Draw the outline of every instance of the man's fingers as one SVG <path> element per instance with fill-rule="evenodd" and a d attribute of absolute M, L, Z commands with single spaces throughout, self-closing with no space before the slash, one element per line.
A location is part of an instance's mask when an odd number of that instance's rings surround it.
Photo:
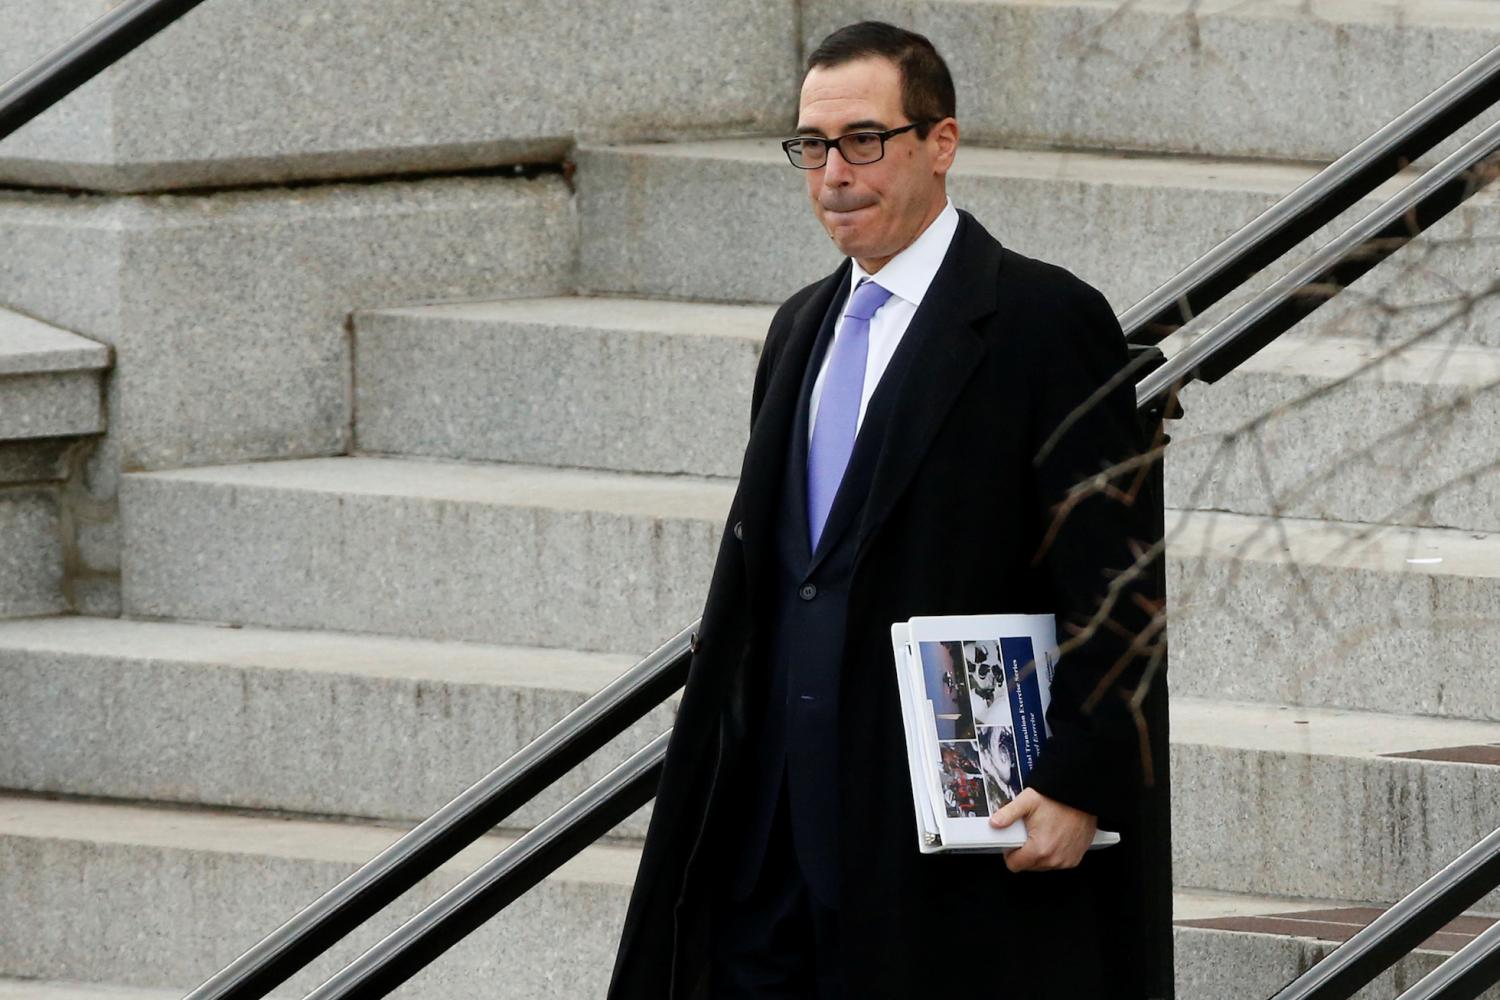
<path fill-rule="evenodd" d="M 1024 845 L 1005 854 L 1005 863 L 1012 872 L 1018 872 L 1032 870 L 1035 866 L 1037 852 L 1032 841 L 1028 840 Z"/>
<path fill-rule="evenodd" d="M 996 828 L 1003 828 L 1018 820 L 1026 818 L 1036 808 L 1040 801 L 1038 794 L 1028 789 L 1024 791 L 1016 798 L 991 815 L 991 825 Z"/>
<path fill-rule="evenodd" d="M 1050 870 L 1059 866 L 1055 843 L 1032 834 L 1028 838 L 1024 845 L 1006 855 L 1007 865 L 1012 872 Z"/>

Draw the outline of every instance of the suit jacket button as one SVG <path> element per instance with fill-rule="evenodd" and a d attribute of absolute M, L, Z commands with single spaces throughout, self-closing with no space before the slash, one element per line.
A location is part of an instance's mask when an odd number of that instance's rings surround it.
<path fill-rule="evenodd" d="M 812 601 L 817 595 L 818 591 L 815 585 L 808 583 L 802 586 L 799 590 L 799 596 L 805 601 Z"/>
<path fill-rule="evenodd" d="M 743 540 L 743 521 L 736 521 L 732 530 L 735 537 L 739 540 Z"/>

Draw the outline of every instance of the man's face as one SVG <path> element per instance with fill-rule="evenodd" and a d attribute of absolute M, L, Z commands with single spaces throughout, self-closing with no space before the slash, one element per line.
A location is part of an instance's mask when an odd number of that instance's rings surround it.
<path fill-rule="evenodd" d="M 814 212 L 841 252 L 856 259 L 871 274 L 914 240 L 946 204 L 945 176 L 952 163 L 958 140 L 957 123 L 949 117 L 934 125 L 926 139 L 919 139 L 914 130 L 887 139 L 883 158 L 874 163 L 849 165 L 837 149 L 831 149 L 824 166 L 804 172 Z M 800 93 L 798 134 L 832 138 L 856 131 L 882 131 L 909 124 L 902 108 L 899 67 L 887 58 L 873 57 L 829 67 L 814 67 L 806 76 Z"/>

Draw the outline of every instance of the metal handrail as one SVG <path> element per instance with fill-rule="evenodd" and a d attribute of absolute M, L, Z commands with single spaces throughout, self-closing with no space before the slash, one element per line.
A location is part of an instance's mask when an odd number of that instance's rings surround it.
<path fill-rule="evenodd" d="M 1497 829 L 1427 880 L 1274 995 L 1270 1000 L 1346 1000 L 1399 959 L 1500 885 L 1500 829 Z"/>
<path fill-rule="evenodd" d="M 1490 987 L 1500 983 L 1500 921 L 1492 925 L 1422 979 L 1400 995 L 1396 1000 L 1473 1000 Z"/>
<path fill-rule="evenodd" d="M 525 892 L 654 797 L 671 733 L 669 729 L 413 917 L 310 993 L 304 1000 L 371 1000 L 389 994 Z"/>
<path fill-rule="evenodd" d="M 1155 344 L 1197 316 L 1350 207 L 1500 99 L 1500 50 L 1499 46 L 1338 159 L 1119 316 L 1128 341 Z"/>
<path fill-rule="evenodd" d="M 655 795 L 670 736 L 670 729 L 611 774 L 594 785 L 533 831 L 549 830 L 545 835 L 525 836 L 402 925 L 390 935 L 306 996 L 303 1000 L 372 1000 L 388 995 L 551 871 L 530 872 L 529 858 L 545 849 L 555 868 L 587 847 L 595 838 L 571 836 L 561 820 L 565 813 L 578 825 L 605 832 Z M 1134 347 L 1131 367 L 1146 371 L 1163 360 L 1158 348 Z M 1137 407 L 1139 413 L 1157 418 L 1154 401 Z M 637 802 L 632 796 L 643 781 L 652 791 Z M 622 813 L 621 796 L 633 805 Z M 526 883 L 518 889 L 510 880 Z"/>
<path fill-rule="evenodd" d="M 1326 247 L 1174 359 L 1146 375 L 1137 386 L 1138 411 L 1167 406 L 1174 391 L 1186 378 L 1217 379 L 1390 254 L 1485 185 L 1490 178 L 1474 174 L 1476 166 L 1495 156 L 1500 147 L 1500 123 L 1478 136 Z M 338 974 L 308 1000 L 384 996 L 479 925 L 463 914 L 494 913 L 519 893 L 506 884 L 507 856 L 503 851 L 475 882 L 467 881 L 443 897 L 371 952 Z M 1337 280 L 1329 294 L 1311 299 L 1303 293 L 1315 281 Z M 658 775 L 666 738 L 654 759 L 635 758 L 649 775 Z M 579 821 L 593 823 L 591 809 L 575 800 Z M 585 842 L 576 840 L 572 853 L 582 849 Z"/>
<path fill-rule="evenodd" d="M 631 668 L 381 853 L 324 894 L 191 993 L 184 1000 L 258 1000 L 485 833 L 669 697 L 685 683 L 697 621 Z"/>
<path fill-rule="evenodd" d="M 82 31 L 41 60 L 0 86 L 0 140 L 4 139 L 197 6 L 205 0 L 128 0 L 90 24 Z"/>
<path fill-rule="evenodd" d="M 1138 400 L 1165 399 L 1188 380 L 1215 382 L 1339 293 L 1343 289 L 1500 176 L 1500 124 L 1496 122 L 1468 142 L 1211 329 L 1141 381 L 1137 388 Z"/>
<path fill-rule="evenodd" d="M 1137 385 L 1137 412 L 1170 410 L 1176 389 L 1188 378 L 1218 379 L 1485 186 L 1493 177 L 1477 168 L 1500 156 L 1500 126 L 1497 122 L 1362 220 L 1176 357 L 1145 375 Z M 518 842 L 328 981 L 304 1000 L 371 1000 L 386 996 L 519 894 L 504 875 L 516 865 L 509 852 L 522 852 Z M 1441 914 L 1440 926 L 1452 917 L 1445 908 L 1459 902 L 1458 912 L 1500 884 L 1492 857 L 1474 877 L 1481 885 L 1471 900 L 1440 878 L 1437 901 L 1424 899 L 1429 882 L 1391 910 L 1395 916 L 1370 928 L 1371 954 L 1355 953 L 1356 962 L 1330 966 L 1337 981 L 1348 982 L 1368 972 L 1370 978 L 1426 938 L 1425 933 L 1404 947 L 1398 944 Z M 668 733 L 632 759 L 640 764 L 636 777 L 659 775 Z M 1317 997 L 1321 1000 L 1348 1000 L 1356 986 L 1343 993 L 1332 989 L 1314 994 L 1280 993 L 1272 1000 Z M 600 827 L 595 810 L 581 798 L 568 806 L 578 822 Z M 571 851 L 557 851 L 558 864 L 587 845 L 575 837 Z M 1315 280 L 1332 286 L 1314 298 L 1305 293 Z M 1150 366 L 1145 356 L 1133 360 L 1127 371 Z M 1471 852 L 1495 851 L 1487 838 Z M 1311 977 L 1325 967 L 1327 960 L 1306 974 Z"/>

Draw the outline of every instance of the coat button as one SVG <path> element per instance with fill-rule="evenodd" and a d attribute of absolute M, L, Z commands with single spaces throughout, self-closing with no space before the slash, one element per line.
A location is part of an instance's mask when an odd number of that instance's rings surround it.
<path fill-rule="evenodd" d="M 691 652 L 695 654 L 699 652 L 701 645 L 699 632 L 695 631 L 691 633 L 689 647 Z"/>
<path fill-rule="evenodd" d="M 735 537 L 739 540 L 743 540 L 744 535 L 743 530 L 743 521 L 736 521 L 732 530 Z"/>
<path fill-rule="evenodd" d="M 799 596 L 805 601 L 812 601 L 817 595 L 818 591 L 815 585 L 808 583 L 802 586 L 799 590 Z"/>

